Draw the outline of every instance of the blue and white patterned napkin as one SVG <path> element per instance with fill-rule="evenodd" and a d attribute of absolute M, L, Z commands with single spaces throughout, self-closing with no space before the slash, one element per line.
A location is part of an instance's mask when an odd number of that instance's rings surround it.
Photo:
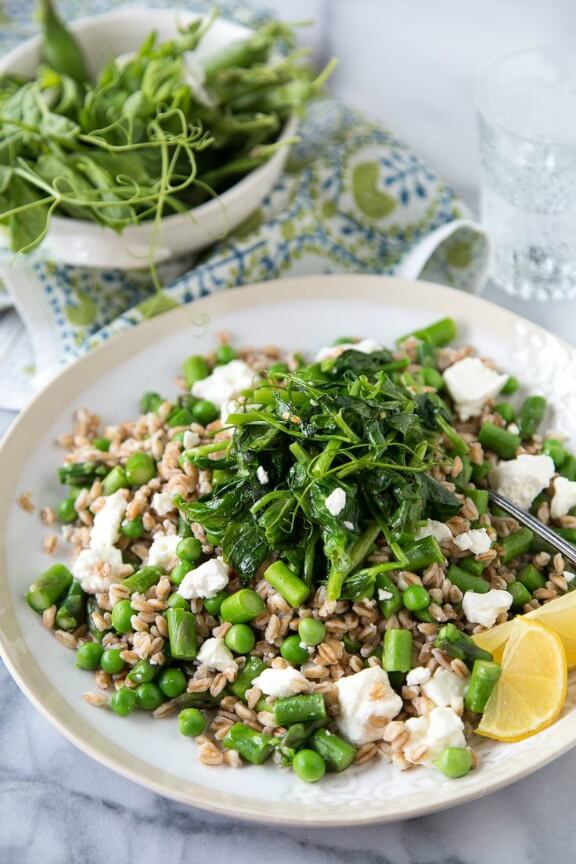
<path fill-rule="evenodd" d="M 212 247 L 194 262 L 173 262 L 172 274 L 188 267 L 177 279 L 164 270 L 165 289 L 156 295 L 146 271 L 134 272 L 95 270 L 65 266 L 36 254 L 33 259 L 5 257 L 0 263 L 0 274 L 7 292 L 3 302 L 14 303 L 26 327 L 36 359 L 35 385 L 40 386 L 63 365 L 124 328 L 161 312 L 212 293 L 258 281 L 287 276 L 345 272 L 396 274 L 448 284 L 474 293 L 480 289 L 486 276 L 488 240 L 450 188 L 404 144 L 382 127 L 336 101 L 326 100 L 312 105 L 300 131 L 301 143 L 294 147 L 286 170 L 264 203 L 233 235 Z M 7 10 L 13 25 L 1 29 L 0 51 L 28 35 L 31 1 L 17 0 Z M 122 5 L 145 5 L 116 2 L 82 2 L 61 0 L 59 6 L 70 20 L 81 11 L 83 15 Z M 250 25 L 263 20 L 265 13 L 251 11 L 236 3 L 218 3 L 221 13 Z M 202 13 L 213 3 L 191 0 L 182 6 Z M 153 0 L 148 5 L 159 7 L 159 0 Z"/>

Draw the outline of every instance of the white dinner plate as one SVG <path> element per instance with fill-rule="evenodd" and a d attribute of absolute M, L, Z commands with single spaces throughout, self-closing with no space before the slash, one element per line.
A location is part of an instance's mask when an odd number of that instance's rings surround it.
<path fill-rule="evenodd" d="M 457 319 L 460 343 L 470 343 L 523 381 L 527 389 L 545 394 L 555 411 L 550 423 L 576 443 L 576 351 L 543 329 L 479 298 L 435 285 L 371 276 L 335 275 L 271 282 L 215 295 L 168 313 L 118 335 L 62 373 L 17 420 L 0 449 L 0 646 L 5 662 L 24 693 L 60 731 L 85 752 L 112 769 L 157 792 L 188 804 L 230 816 L 282 824 L 353 825 L 412 817 L 478 797 L 528 775 L 576 744 L 576 679 L 571 679 L 567 703 L 560 719 L 547 730 L 519 744 L 507 745 L 478 740 L 482 767 L 460 780 L 447 780 L 434 770 L 419 768 L 403 773 L 381 762 L 308 785 L 272 765 L 234 769 L 199 765 L 196 745 L 179 735 L 175 718 L 154 721 L 146 713 L 123 718 L 84 703 L 82 693 L 95 687 L 91 675 L 74 668 L 74 655 L 55 640 L 25 603 L 24 595 L 32 579 L 51 561 L 41 551 L 43 529 L 38 514 L 26 514 L 15 502 L 21 492 L 30 490 L 35 505 L 56 504 L 63 496 L 54 472 L 63 455 L 53 442 L 57 435 L 70 429 L 73 411 L 82 405 L 100 414 L 105 424 L 137 417 L 139 394 L 151 389 L 171 395 L 182 358 L 214 348 L 216 331 L 228 330 L 237 345 L 276 343 L 284 349 L 312 351 L 342 335 L 371 337 L 390 345 L 396 337 L 448 314 Z"/>

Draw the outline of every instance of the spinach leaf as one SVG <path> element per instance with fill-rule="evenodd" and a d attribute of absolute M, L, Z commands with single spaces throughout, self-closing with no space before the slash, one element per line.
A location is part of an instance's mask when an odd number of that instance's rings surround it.
<path fill-rule="evenodd" d="M 222 546 L 225 558 L 238 575 L 243 583 L 248 584 L 258 569 L 270 554 L 271 549 L 264 535 L 256 523 L 251 517 L 242 521 L 231 522 L 226 529 L 223 537 Z"/>

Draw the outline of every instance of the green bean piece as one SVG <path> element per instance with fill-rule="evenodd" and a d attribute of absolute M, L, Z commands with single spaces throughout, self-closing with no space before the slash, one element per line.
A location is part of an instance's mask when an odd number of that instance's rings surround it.
<path fill-rule="evenodd" d="M 425 386 L 433 387 L 437 390 L 442 390 L 444 387 L 444 380 L 442 374 L 436 369 L 430 366 L 424 366 L 421 373 Z"/>
<path fill-rule="evenodd" d="M 256 618 L 264 612 L 265 608 L 264 602 L 258 593 L 252 589 L 244 588 L 226 597 L 221 604 L 220 609 L 220 614 L 223 620 L 233 624 L 240 623 L 247 623 Z"/>
<path fill-rule="evenodd" d="M 86 595 L 82 589 L 79 581 L 74 580 L 70 586 L 56 613 L 55 622 L 56 629 L 67 631 L 74 630 L 82 624 L 86 618 Z"/>
<path fill-rule="evenodd" d="M 459 490 L 464 489 L 470 482 L 472 474 L 472 464 L 468 456 L 465 455 L 461 457 L 462 468 L 458 474 L 454 479 L 454 481 Z"/>
<path fill-rule="evenodd" d="M 153 681 L 158 671 L 158 667 L 152 665 L 148 659 L 142 659 L 128 672 L 127 677 L 129 680 L 137 684 L 148 683 Z"/>
<path fill-rule="evenodd" d="M 102 484 L 104 495 L 110 495 L 122 488 L 127 488 L 129 484 L 128 483 L 124 469 L 120 466 L 116 466 L 102 479 Z"/>
<path fill-rule="evenodd" d="M 95 613 L 100 611 L 98 605 L 96 598 L 92 595 L 89 595 L 87 601 L 87 616 L 88 630 L 94 641 L 101 642 L 105 633 L 95 626 L 92 616 Z"/>
<path fill-rule="evenodd" d="M 146 565 L 130 576 L 122 580 L 121 584 L 130 594 L 135 593 L 145 594 L 151 587 L 157 583 L 162 575 L 162 571 L 160 567 Z"/>
<path fill-rule="evenodd" d="M 521 443 L 520 436 L 512 433 L 487 421 L 483 423 L 478 436 L 478 439 L 482 446 L 492 451 L 504 459 L 513 459 Z"/>
<path fill-rule="evenodd" d="M 432 536 L 426 536 L 412 545 L 402 549 L 407 561 L 405 568 L 406 570 L 415 571 L 427 568 L 433 563 L 443 564 L 446 561 L 444 555 L 436 538 Z"/>
<path fill-rule="evenodd" d="M 161 395 L 153 391 L 148 391 L 142 395 L 139 406 L 141 413 L 145 414 L 150 413 L 156 413 L 165 400 Z"/>
<path fill-rule="evenodd" d="M 494 406 L 494 412 L 499 414 L 504 420 L 506 424 L 510 424 L 515 420 L 516 414 L 514 407 L 510 403 L 502 402 L 498 403 Z"/>
<path fill-rule="evenodd" d="M 68 524 L 74 522 L 78 516 L 75 506 L 75 499 L 71 497 L 68 497 L 61 502 L 58 507 L 57 514 L 59 521 L 64 524 Z"/>
<path fill-rule="evenodd" d="M 328 730 L 322 728 L 314 732 L 310 739 L 311 748 L 323 758 L 328 768 L 337 772 L 341 772 L 347 769 L 351 765 L 355 758 L 356 754 L 356 748 L 343 739 Z"/>
<path fill-rule="evenodd" d="M 517 610 L 521 610 L 525 605 L 531 601 L 532 597 L 529 591 L 521 581 L 513 581 L 507 585 L 507 590 L 512 596 L 513 600 L 512 607 Z"/>
<path fill-rule="evenodd" d="M 131 453 L 126 462 L 125 469 L 126 479 L 129 485 L 133 487 L 144 485 L 156 476 L 156 465 L 154 459 L 150 454 L 142 452 Z"/>
<path fill-rule="evenodd" d="M 469 711 L 480 714 L 483 713 L 501 673 L 501 667 L 496 663 L 492 661 L 482 660 L 476 660 L 472 669 L 472 673 L 465 693 L 464 700 L 465 708 Z"/>
<path fill-rule="evenodd" d="M 403 592 L 402 597 L 404 606 L 410 611 L 422 611 L 428 608 L 431 603 L 431 596 L 425 587 L 421 585 L 416 584 L 408 586 Z"/>
<path fill-rule="evenodd" d="M 468 487 L 463 490 L 465 495 L 472 500 L 478 512 L 479 516 L 488 512 L 489 496 L 487 490 Z"/>
<path fill-rule="evenodd" d="M 326 769 L 326 764 L 323 758 L 316 751 L 309 749 L 302 749 L 294 755 L 292 762 L 292 767 L 296 775 L 305 782 L 312 783 L 317 782 L 324 776 Z"/>
<path fill-rule="evenodd" d="M 193 384 L 197 381 L 205 379 L 209 374 L 209 370 L 208 365 L 204 357 L 200 355 L 191 355 L 182 362 L 182 371 L 187 389 L 191 389 Z"/>
<path fill-rule="evenodd" d="M 68 568 L 61 564 L 54 564 L 45 571 L 33 582 L 28 591 L 26 597 L 28 603 L 31 608 L 38 613 L 42 613 L 58 601 L 70 587 L 74 578 Z"/>
<path fill-rule="evenodd" d="M 292 571 L 281 561 L 277 561 L 269 566 L 264 573 L 264 577 L 281 596 L 294 608 L 296 608 L 304 603 L 310 592 L 310 587 Z"/>
<path fill-rule="evenodd" d="M 247 690 L 251 688 L 253 680 L 257 677 L 267 668 L 265 663 L 257 657 L 249 657 L 244 666 L 238 674 L 235 681 L 229 685 L 230 692 L 238 698 L 244 701 Z"/>
<path fill-rule="evenodd" d="M 170 596 L 166 602 L 168 608 L 180 608 L 185 610 L 190 611 L 190 605 L 188 601 L 175 591 Z"/>
<path fill-rule="evenodd" d="M 228 749 L 236 750 L 246 761 L 258 765 L 266 761 L 269 757 L 274 749 L 276 744 L 276 740 L 267 734 L 259 732 L 241 723 L 234 723 L 223 740 L 223 745 Z"/>
<path fill-rule="evenodd" d="M 90 671 L 94 671 L 100 667 L 100 662 L 103 651 L 102 645 L 98 642 L 86 642 L 79 646 L 76 652 L 76 666 L 80 669 Z"/>
<path fill-rule="evenodd" d="M 502 548 L 501 560 L 505 565 L 515 558 L 523 554 L 527 553 L 530 549 L 534 536 L 531 530 L 527 528 L 521 528 L 516 532 L 509 535 L 499 541 Z"/>
<path fill-rule="evenodd" d="M 518 379 L 513 376 L 509 376 L 501 390 L 502 395 L 511 395 L 518 390 L 520 385 Z"/>
<path fill-rule="evenodd" d="M 533 564 L 527 564 L 518 571 L 517 581 L 524 585 L 531 595 L 537 590 L 544 587 L 546 583 L 546 578 Z"/>
<path fill-rule="evenodd" d="M 482 577 L 482 575 L 487 566 L 488 562 L 478 560 L 472 555 L 471 555 L 459 560 L 458 566 L 477 577 Z"/>
<path fill-rule="evenodd" d="M 471 477 L 472 481 L 476 484 L 481 483 L 488 475 L 491 469 L 491 465 L 489 461 L 485 461 L 480 464 L 472 466 L 472 473 Z"/>
<path fill-rule="evenodd" d="M 412 667 L 412 633 L 408 630 L 395 629 L 385 630 L 384 637 L 382 664 L 384 669 L 389 672 L 408 672 Z"/>
<path fill-rule="evenodd" d="M 489 583 L 484 579 L 476 576 L 471 573 L 466 571 L 455 565 L 450 565 L 446 575 L 450 582 L 457 587 L 464 593 L 468 591 L 472 591 L 476 593 L 487 593 L 490 589 Z"/>
<path fill-rule="evenodd" d="M 560 469 L 563 465 L 568 457 L 568 453 L 562 442 L 557 439 L 549 438 L 543 442 L 542 449 L 542 453 L 551 457 L 554 463 L 556 469 Z"/>
<path fill-rule="evenodd" d="M 67 28 L 57 13 L 51 0 L 39 0 L 38 8 L 40 21 L 42 28 L 42 38 L 40 48 L 42 60 L 53 70 L 74 80 L 79 84 L 90 82 L 90 76 L 83 50 L 73 33 Z"/>
<path fill-rule="evenodd" d="M 163 693 L 155 683 L 142 683 L 136 688 L 135 692 L 137 700 L 137 705 L 140 710 L 151 711 L 155 711 L 165 700 Z"/>
<path fill-rule="evenodd" d="M 399 346 L 410 337 L 414 337 L 430 344 L 436 347 L 442 347 L 455 340 L 457 335 L 457 327 L 453 318 L 447 317 L 437 321 L 422 329 L 414 331 L 403 336 L 396 341 Z"/>
<path fill-rule="evenodd" d="M 132 629 L 131 619 L 134 612 L 129 599 L 123 599 L 116 602 L 112 610 L 111 616 L 112 626 L 117 632 L 122 634 L 130 632 Z"/>
<path fill-rule="evenodd" d="M 204 731 L 206 725 L 206 721 L 204 716 L 200 710 L 196 708 L 186 708 L 181 711 L 178 716 L 178 724 L 180 733 L 184 736 L 189 737 L 196 737 Z"/>
<path fill-rule="evenodd" d="M 317 619 L 311 617 L 301 618 L 298 624 L 298 632 L 301 642 L 309 646 L 315 646 L 324 641 L 326 634 L 326 628 L 325 624 Z"/>
<path fill-rule="evenodd" d="M 290 663 L 297 666 L 301 665 L 309 660 L 309 655 L 307 649 L 300 646 L 300 636 L 295 634 L 285 638 L 280 647 L 280 654 Z"/>
<path fill-rule="evenodd" d="M 442 774 L 451 779 L 458 779 L 468 774 L 472 767 L 473 762 L 471 753 L 469 749 L 460 747 L 447 747 L 433 760 L 433 764 Z"/>
<path fill-rule="evenodd" d="M 389 618 L 398 613 L 402 607 L 402 596 L 397 586 L 387 574 L 379 574 L 376 578 L 377 593 L 379 609 L 385 618 Z M 387 593 L 384 599 L 380 599 L 380 591 Z"/>
<path fill-rule="evenodd" d="M 166 420 L 166 423 L 170 428 L 185 427 L 189 426 L 195 419 L 193 410 L 187 407 L 177 406 L 171 411 Z"/>
<path fill-rule="evenodd" d="M 478 659 L 492 661 L 492 654 L 486 650 L 481 648 L 474 642 L 472 638 L 460 630 L 453 623 L 449 623 L 442 626 L 438 632 L 435 640 L 434 645 L 450 656 L 464 661 L 470 666 Z"/>
<path fill-rule="evenodd" d="M 573 454 L 568 454 L 565 459 L 560 469 L 560 474 L 568 479 L 573 481 L 576 480 L 576 458 Z"/>
<path fill-rule="evenodd" d="M 520 431 L 520 435 L 523 441 L 532 439 L 544 417 L 546 411 L 547 403 L 545 398 L 540 396 L 530 396 L 525 399 L 518 416 L 518 424 Z"/>
<path fill-rule="evenodd" d="M 126 687 L 123 687 L 113 693 L 110 700 L 110 707 L 118 716 L 127 716 L 133 712 L 137 705 L 137 696 L 134 691 Z"/>
<path fill-rule="evenodd" d="M 562 537 L 567 540 L 574 545 L 576 545 L 576 529 L 572 528 L 566 528 L 560 527 L 554 530 Z"/>
<path fill-rule="evenodd" d="M 185 660 L 194 660 L 197 653 L 197 646 L 195 622 L 195 615 L 191 612 L 178 608 L 170 608 L 166 610 L 165 615 L 168 627 L 168 635 L 171 655 L 174 659 Z"/>
<path fill-rule="evenodd" d="M 464 456 L 468 454 L 470 449 L 468 444 L 450 424 L 445 419 L 441 414 L 436 414 L 436 422 L 439 428 L 444 435 L 453 451 L 460 456 Z"/>
<path fill-rule="evenodd" d="M 299 695 L 290 697 L 277 699 L 274 703 L 273 711 L 276 723 L 280 726 L 288 726 L 294 723 L 302 723 L 315 720 L 323 720 L 327 719 L 326 707 L 324 697 L 322 693 L 315 693 L 313 694 Z"/>

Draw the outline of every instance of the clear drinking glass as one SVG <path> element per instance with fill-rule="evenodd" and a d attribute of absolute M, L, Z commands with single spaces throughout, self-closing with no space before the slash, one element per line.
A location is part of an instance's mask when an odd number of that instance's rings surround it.
<path fill-rule="evenodd" d="M 491 276 L 508 293 L 528 299 L 565 299 L 576 296 L 576 45 L 564 44 L 522 51 L 500 59 L 488 68 L 479 82 L 477 100 L 482 179 L 481 194 L 481 218 L 493 241 Z"/>

